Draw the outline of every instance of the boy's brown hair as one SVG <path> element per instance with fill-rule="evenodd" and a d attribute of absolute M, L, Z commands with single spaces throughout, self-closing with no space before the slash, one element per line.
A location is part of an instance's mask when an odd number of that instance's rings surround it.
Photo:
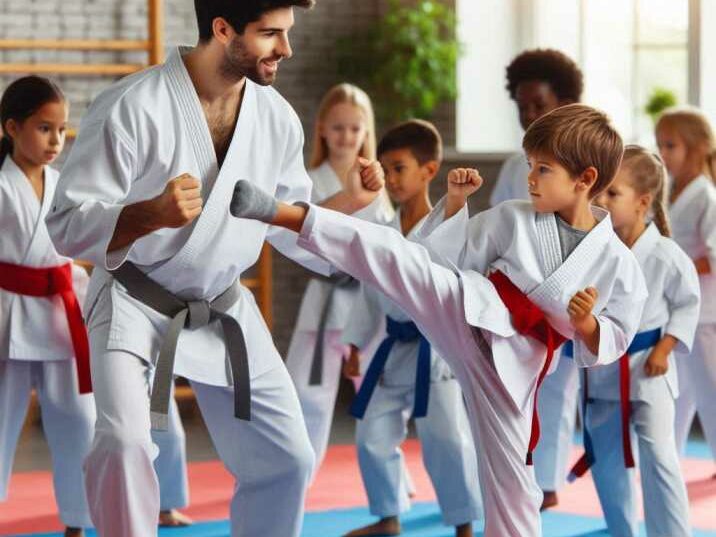
<path fill-rule="evenodd" d="M 383 137 L 378 145 L 377 154 L 379 158 L 388 151 L 404 149 L 410 150 L 420 165 L 433 161 L 441 162 L 442 158 L 442 139 L 436 127 L 428 121 L 417 119 L 412 119 L 392 127 Z"/>
<path fill-rule="evenodd" d="M 623 157 L 624 147 L 622 139 L 606 114 L 594 108 L 580 104 L 572 104 L 558 108 L 536 120 L 527 130 L 523 139 L 523 148 L 526 153 L 539 154 L 552 157 L 574 177 L 581 175 L 587 168 L 594 167 L 598 173 L 597 179 L 590 191 L 590 197 L 596 196 L 610 184 L 615 176 Z"/>

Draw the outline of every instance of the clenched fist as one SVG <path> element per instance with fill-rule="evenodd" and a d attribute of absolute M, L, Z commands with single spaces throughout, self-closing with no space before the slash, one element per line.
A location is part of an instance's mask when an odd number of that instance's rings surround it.
<path fill-rule="evenodd" d="M 193 176 L 185 173 L 169 181 L 162 194 L 154 199 L 157 219 L 160 227 L 173 228 L 179 228 L 191 222 L 198 217 L 202 210 L 203 203 L 201 195 L 201 182 Z"/>
<path fill-rule="evenodd" d="M 595 287 L 588 287 L 588 288 L 575 294 L 570 301 L 567 308 L 572 325 L 579 331 L 583 329 L 586 323 L 590 322 L 593 316 L 592 312 L 598 297 L 598 293 Z"/>
<path fill-rule="evenodd" d="M 466 199 L 478 190 L 484 182 L 477 169 L 467 168 L 457 168 L 452 170 L 448 174 L 448 196 Z"/>
<path fill-rule="evenodd" d="M 366 159 L 359 157 L 349 172 L 346 188 L 346 192 L 355 201 L 359 208 L 369 205 L 377 196 L 383 187 L 385 182 L 384 177 L 384 172 L 379 162 Z"/>

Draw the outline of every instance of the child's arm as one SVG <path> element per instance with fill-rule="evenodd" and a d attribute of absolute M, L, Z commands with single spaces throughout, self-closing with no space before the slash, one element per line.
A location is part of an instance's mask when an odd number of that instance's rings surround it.
<path fill-rule="evenodd" d="M 484 182 L 477 169 L 463 168 L 457 168 L 450 171 L 447 178 L 448 186 L 448 192 L 446 197 L 445 210 L 445 219 L 447 220 L 456 214 L 464 207 L 468 197 L 478 191 Z"/>
<path fill-rule="evenodd" d="M 573 295 L 568 305 L 568 312 L 570 317 L 570 321 L 575 329 L 576 335 L 582 339 L 592 354 L 598 354 L 599 346 L 600 327 L 596 318 L 592 312 L 595 305 L 598 294 L 597 289 L 590 287 Z"/>
<path fill-rule="evenodd" d="M 668 371 L 668 357 L 678 346 L 682 352 L 690 352 L 698 323 L 700 310 L 700 287 L 697 272 L 688 256 L 674 245 L 673 252 L 673 262 L 663 289 L 664 296 L 668 305 L 669 317 L 664 329 L 664 336 L 651 352 L 644 366 L 646 376 L 656 376 L 664 374 Z"/>

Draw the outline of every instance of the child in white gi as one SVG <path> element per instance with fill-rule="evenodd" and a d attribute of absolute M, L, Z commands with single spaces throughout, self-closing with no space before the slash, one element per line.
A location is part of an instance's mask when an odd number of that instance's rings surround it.
<path fill-rule="evenodd" d="M 567 472 L 567 465 L 576 419 L 578 381 L 577 368 L 572 360 L 560 360 L 558 368 L 546 378 L 541 388 L 538 409 L 542 433 L 540 442 L 534 451 L 534 465 L 537 482 L 543 492 L 542 510 L 556 506 L 558 502 L 557 491 L 564 485 Z M 507 89 L 517 108 L 520 124 L 525 131 L 536 119 L 560 106 L 580 102 L 583 89 L 583 75 L 576 63 L 561 51 L 550 49 L 534 49 L 521 52 L 506 68 Z M 507 159 L 501 169 L 490 197 L 491 206 L 513 199 L 530 199 L 527 183 L 529 168 L 523 151 L 519 151 Z"/>
<path fill-rule="evenodd" d="M 430 231 L 429 244 L 443 251 L 432 254 L 444 263 L 459 257 L 460 269 L 457 273 L 432 260 L 425 247 L 406 241 L 399 232 L 318 208 L 278 203 L 244 180 L 237 183 L 231 209 L 235 216 L 260 219 L 300 233 L 299 244 L 342 270 L 383 292 L 406 312 L 449 365 L 463 389 L 477 453 L 486 519 L 486 537 L 541 535 L 539 508 L 543 497 L 528 463 L 540 432 L 535 411 L 537 389 L 555 358 L 555 351 L 568 337 L 575 340 L 575 362 L 581 367 L 610 363 L 624 354 L 636 331 L 647 294 L 641 271 L 634 256 L 615 235 L 607 211 L 590 206 L 590 199 L 607 187 L 616 173 L 623 151 L 622 140 L 605 115 L 584 105 L 568 105 L 543 116 L 528 129 L 523 144 L 532 167 L 528 181 L 533 202 L 506 202 L 468 221 L 465 199 L 483 184 L 476 170 L 455 170 L 449 175 L 449 196 L 432 211 L 436 222 L 427 221 L 422 229 Z M 571 230 L 588 232 L 577 245 Z"/>
<path fill-rule="evenodd" d="M 686 537 L 690 535 L 688 499 L 674 436 L 674 401 L 678 394 L 678 381 L 672 351 L 688 352 L 692 345 L 699 315 L 699 286 L 697 274 L 689 257 L 669 238 L 670 232 L 664 197 L 666 172 L 659 158 L 639 146 L 628 146 L 620 169 L 614 182 L 598 198 L 597 203 L 609 211 L 617 234 L 636 256 L 646 279 L 649 295 L 637 336 L 630 346 L 629 353 L 616 363 L 584 372 L 582 386 L 585 398 L 585 420 L 590 441 L 584 443 L 591 448 L 586 455 L 584 467 L 590 465 L 610 535 L 627 537 L 638 535 L 633 473 L 634 459 L 631 450 L 630 425 L 638 437 L 638 454 L 647 533 L 651 537 Z"/>
<path fill-rule="evenodd" d="M 286 365 L 296 387 L 311 442 L 316 454 L 316 472 L 324 458 L 327 447 L 344 358 L 348 357 L 348 348 L 341 340 L 341 334 L 359 290 L 359 283 L 342 273 L 330 278 L 312 277 L 304 294 L 286 359 Z M 339 84 L 328 91 L 321 101 L 315 124 L 309 174 L 313 182 L 312 201 L 331 208 L 331 197 L 343 190 L 349 172 L 359 157 L 375 160 L 376 142 L 374 115 L 370 97 L 358 87 L 348 84 Z M 382 193 L 372 204 L 356 212 L 354 216 L 378 223 L 386 223 L 392 219 L 394 212 L 386 195 Z"/>
<path fill-rule="evenodd" d="M 405 440 L 409 417 L 413 416 L 422 448 L 424 462 L 436 491 L 445 525 L 454 526 L 457 537 L 472 537 L 472 521 L 482 516 L 476 456 L 460 388 L 448 365 L 436 354 L 408 316 L 388 298 L 367 285 L 363 285 L 360 300 L 355 303 L 343 335 L 344 342 L 351 344 L 350 364 L 353 375 L 359 372 L 360 351 L 370 346 L 377 332 L 385 339 L 374 356 L 350 412 L 358 418 L 356 433 L 359 463 L 372 514 L 382 518 L 377 523 L 351 531 L 347 537 L 374 535 L 399 535 L 401 531 L 399 515 L 409 509 L 410 503 L 402 479 L 400 444 Z M 429 185 L 439 170 L 442 157 L 442 141 L 433 124 L 419 120 L 412 120 L 396 126 L 386 133 L 378 147 L 378 156 L 385 172 L 387 191 L 400 210 L 389 226 L 399 231 L 409 240 L 416 240 L 417 231 L 432 209 L 429 197 Z"/>
<path fill-rule="evenodd" d="M 0 103 L 0 121 L 4 135 L 0 140 L 0 266 L 0 432 L 0 501 L 6 498 L 15 450 L 25 417 L 31 392 L 36 389 L 42 413 L 42 422 L 52 456 L 54 486 L 60 518 L 66 527 L 65 536 L 80 537 L 91 524 L 81 465 L 91 446 L 95 416 L 93 396 L 79 394 L 90 391 L 87 337 L 80 309 L 89 279 L 84 270 L 56 252 L 46 229 L 44 217 L 49 209 L 59 174 L 49 166 L 58 156 L 64 145 L 68 112 L 68 104 L 60 89 L 48 79 L 33 76 L 19 79 L 7 87 Z"/>
<path fill-rule="evenodd" d="M 673 238 L 695 263 L 701 287 L 701 313 L 691 356 L 679 362 L 680 396 L 676 403 L 676 443 L 683 454 L 694 415 L 698 412 L 701 424 L 715 460 L 716 455 L 716 350 L 716 263 L 716 153 L 716 138 L 705 116 L 698 109 L 678 108 L 665 111 L 656 125 L 656 136 L 659 150 L 671 177 L 670 210 Z"/>

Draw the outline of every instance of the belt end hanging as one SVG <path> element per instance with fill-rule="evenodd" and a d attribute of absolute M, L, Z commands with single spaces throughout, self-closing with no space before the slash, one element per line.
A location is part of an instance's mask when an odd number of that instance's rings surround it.
<path fill-rule="evenodd" d="M 154 431 L 168 431 L 168 415 L 163 413 L 151 411 L 150 414 L 151 429 Z"/>

